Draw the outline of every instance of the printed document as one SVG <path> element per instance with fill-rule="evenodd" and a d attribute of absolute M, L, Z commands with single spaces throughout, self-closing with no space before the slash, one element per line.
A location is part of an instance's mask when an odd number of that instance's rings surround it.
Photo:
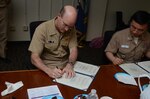
<path fill-rule="evenodd" d="M 119 66 L 129 74 L 134 77 L 139 77 L 139 75 L 146 74 L 150 75 L 150 74 L 137 65 L 134 63 L 127 63 L 119 65 Z"/>
<path fill-rule="evenodd" d="M 100 67 L 101 66 L 98 66 L 86 63 L 77 61 L 74 66 L 74 70 L 77 72 L 89 75 L 94 76 L 95 76 L 98 71 Z"/>
<path fill-rule="evenodd" d="M 62 95 L 57 85 L 52 85 L 50 86 L 40 87 L 27 89 L 28 97 L 28 99 L 42 99 L 43 97 L 50 96 L 61 96 L 62 98 Z"/>
<path fill-rule="evenodd" d="M 101 66 L 98 66 L 94 65 L 81 62 L 77 61 L 74 66 L 74 69 L 76 73 L 76 76 L 72 78 L 69 78 L 71 79 L 65 77 L 65 74 L 60 78 L 53 80 L 55 81 L 62 84 L 72 87 L 82 90 L 86 91 L 92 82 L 94 78 L 100 67 Z"/>
<path fill-rule="evenodd" d="M 141 62 L 138 62 L 137 64 L 146 70 L 150 73 L 150 61 L 145 61 Z"/>

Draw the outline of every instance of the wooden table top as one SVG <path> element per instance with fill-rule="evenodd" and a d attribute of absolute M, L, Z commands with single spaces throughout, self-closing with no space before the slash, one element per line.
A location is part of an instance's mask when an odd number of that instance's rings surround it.
<path fill-rule="evenodd" d="M 0 72 L 0 92 L 1 92 L 6 89 L 5 81 L 12 82 L 10 83 L 15 83 L 19 81 L 22 81 L 24 85 L 24 86 L 19 89 L 16 91 L 8 95 L 4 96 L 0 96 L 0 99 L 13 99 L 10 97 L 16 97 L 16 99 L 28 99 L 27 90 L 27 89 L 31 88 L 47 86 L 53 85 L 57 85 L 62 94 L 64 98 L 65 99 L 73 99 L 76 95 L 81 94 L 87 94 L 89 93 L 91 89 L 96 89 L 99 97 L 105 96 L 109 96 L 113 98 L 114 99 L 139 99 L 140 91 L 138 87 L 139 86 L 126 85 L 119 82 L 114 78 L 114 74 L 118 72 L 122 72 L 123 71 L 120 67 L 111 65 L 104 65 L 102 66 L 101 66 L 99 71 L 93 81 L 88 90 L 86 91 L 79 90 L 74 88 L 63 85 L 52 81 L 53 79 L 49 77 L 43 72 L 39 70 L 28 70 L 12 71 Z"/>

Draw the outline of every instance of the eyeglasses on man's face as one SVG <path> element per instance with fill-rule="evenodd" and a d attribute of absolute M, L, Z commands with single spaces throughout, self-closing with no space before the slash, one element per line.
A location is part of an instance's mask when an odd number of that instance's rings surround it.
<path fill-rule="evenodd" d="M 68 25 L 68 24 L 64 22 L 63 18 L 61 18 L 63 25 L 65 28 L 71 29 L 75 26 Z"/>
<path fill-rule="evenodd" d="M 135 31 L 139 33 L 142 33 L 146 30 L 144 29 L 140 29 L 135 26 L 132 24 L 131 23 L 130 27 L 132 31 Z"/>

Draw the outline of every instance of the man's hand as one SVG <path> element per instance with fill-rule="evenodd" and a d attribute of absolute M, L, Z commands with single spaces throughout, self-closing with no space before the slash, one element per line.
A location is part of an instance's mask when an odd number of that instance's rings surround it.
<path fill-rule="evenodd" d="M 114 65 L 118 65 L 123 63 L 124 60 L 117 57 L 115 57 L 112 62 L 113 62 Z"/>
<path fill-rule="evenodd" d="M 66 74 L 66 78 L 71 78 L 75 76 L 75 71 L 73 70 L 73 66 L 71 64 L 67 64 L 65 68 L 62 70 L 64 74 L 65 72 Z"/>
<path fill-rule="evenodd" d="M 106 55 L 109 60 L 115 65 L 117 65 L 122 64 L 124 60 L 115 56 L 114 55 L 112 52 L 106 52 Z"/>
<path fill-rule="evenodd" d="M 48 68 L 46 71 L 46 75 L 47 73 L 49 77 L 50 76 L 52 78 L 58 78 L 62 77 L 63 73 L 64 74 L 62 70 L 57 68 L 52 69 Z"/>

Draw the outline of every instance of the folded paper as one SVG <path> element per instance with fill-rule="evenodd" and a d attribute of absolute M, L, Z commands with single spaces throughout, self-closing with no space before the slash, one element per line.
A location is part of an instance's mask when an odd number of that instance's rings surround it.
<path fill-rule="evenodd" d="M 116 73 L 114 76 L 118 81 L 124 83 L 125 84 L 136 85 L 137 87 L 137 84 L 133 76 L 130 75 L 126 73 L 123 73 L 119 72 L 121 73 Z"/>
<path fill-rule="evenodd" d="M 5 89 L 5 90 L 1 92 L 1 96 L 4 96 L 11 93 L 15 91 L 23 86 L 23 82 L 21 81 L 15 83 L 5 82 L 5 83 L 7 87 L 7 89 Z"/>

